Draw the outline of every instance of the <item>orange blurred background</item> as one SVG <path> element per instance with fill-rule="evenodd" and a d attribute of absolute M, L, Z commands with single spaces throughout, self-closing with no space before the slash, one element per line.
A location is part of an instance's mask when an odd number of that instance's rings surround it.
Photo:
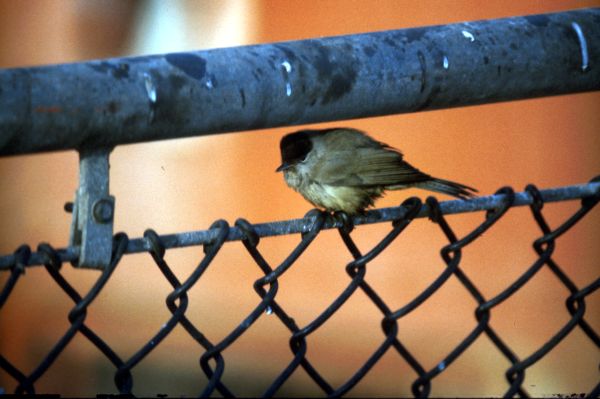
<path fill-rule="evenodd" d="M 0 0 L 0 68 L 5 68 L 298 39 L 550 12 L 600 5 L 600 1 L 350 1 L 346 0 L 242 1 L 16 1 Z M 314 125 L 318 127 L 348 125 L 369 131 L 374 137 L 402 150 L 409 162 L 431 174 L 477 187 L 484 196 L 507 184 L 521 192 L 528 182 L 544 188 L 584 183 L 600 173 L 600 96 L 599 92 Z M 147 227 L 163 234 L 206 229 L 217 219 L 263 222 L 302 217 L 311 207 L 274 172 L 279 163 L 278 142 L 290 127 L 266 130 L 120 146 L 111 155 L 111 192 L 116 198 L 115 229 L 137 239 Z M 12 253 L 20 244 L 46 242 L 60 248 L 67 245 L 71 216 L 63 211 L 63 203 L 72 201 L 79 177 L 76 151 L 0 158 L 0 254 Z M 127 255 L 89 310 L 86 321 L 124 360 L 133 355 L 171 316 L 163 301 L 172 290 L 147 254 Z M 29 374 L 68 327 L 67 315 L 73 304 L 41 267 L 28 268 L 0 313 L 0 353 L 24 373 Z M 262 275 L 240 243 L 229 243 L 190 292 L 187 316 L 214 343 L 219 342 L 253 310 L 259 300 L 251 284 Z M 415 297 L 445 269 L 438 251 L 446 242 L 438 227 L 426 220 L 417 220 L 367 268 L 366 279 L 392 309 L 398 309 Z M 382 342 L 381 315 L 365 295 L 358 291 L 326 324 L 308 337 L 308 358 L 335 388 L 352 375 Z M 540 234 L 527 208 L 513 209 L 487 233 L 464 250 L 461 267 L 486 298 L 492 298 L 514 281 L 536 258 L 531 244 Z M 323 232 L 294 266 L 281 277 L 277 301 L 303 328 L 325 309 L 350 282 L 343 268 L 352 259 L 335 231 Z M 431 299 L 399 321 L 399 338 L 427 371 L 435 366 L 475 327 L 475 301 L 453 276 Z M 491 325 L 521 359 L 533 353 L 570 319 L 564 305 L 568 292 L 545 267 L 523 288 L 491 313 Z M 241 396 L 260 395 L 292 358 L 288 345 L 289 332 L 274 315 L 264 315 L 225 352 L 224 383 Z M 179 326 L 133 370 L 135 395 L 198 395 L 207 382 L 197 363 L 203 351 Z M 578 327 L 541 361 L 527 370 L 524 387 L 533 397 L 587 392 L 598 382 L 600 352 Z M 114 367 L 79 333 L 36 385 L 38 393 L 92 396 L 98 393 L 117 393 L 113 383 Z M 433 382 L 431 396 L 500 396 L 507 390 L 504 373 L 510 364 L 484 335 Z M 598 277 L 600 211 L 595 210 L 558 241 L 554 259 L 581 288 Z M 407 396 L 417 375 L 392 349 L 347 396 Z M 170 250 L 165 257 L 181 281 L 193 271 L 203 254 L 201 247 Z M 259 248 L 273 267 L 277 266 L 300 240 L 298 236 L 262 239 Z M 280 395 L 323 395 L 303 370 L 298 370 L 279 391 Z M 364 254 L 391 228 L 386 224 L 361 227 L 352 234 Z M 83 296 L 96 280 L 99 272 L 74 270 L 68 263 L 61 270 Z M 577 201 L 545 206 L 545 214 L 554 229 L 579 207 Z M 483 213 L 448 217 L 449 222 L 461 238 L 483 221 Z M 600 332 L 600 294 L 596 292 L 587 299 L 586 320 Z M 377 206 L 394 206 L 413 194 L 426 199 L 427 192 L 408 190 L 388 194 Z M 12 393 L 17 383 L 0 369 L 0 388 Z M 9 273 L 0 273 L 0 286 L 6 283 Z"/>

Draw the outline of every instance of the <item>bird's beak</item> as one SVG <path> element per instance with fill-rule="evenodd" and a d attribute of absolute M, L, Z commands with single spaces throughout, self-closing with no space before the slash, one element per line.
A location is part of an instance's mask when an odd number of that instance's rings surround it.
<path fill-rule="evenodd" d="M 286 162 L 283 162 L 276 170 L 276 172 L 280 172 L 284 171 L 290 167 L 291 165 Z"/>

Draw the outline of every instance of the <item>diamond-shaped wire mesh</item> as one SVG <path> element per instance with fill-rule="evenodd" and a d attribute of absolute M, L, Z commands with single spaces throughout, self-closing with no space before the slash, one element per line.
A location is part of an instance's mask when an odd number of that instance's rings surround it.
<path fill-rule="evenodd" d="M 461 266 L 464 252 L 498 222 L 514 204 L 515 194 L 511 188 L 503 188 L 496 193 L 504 195 L 501 206 L 486 212 L 483 222 L 467 234 L 460 238 L 444 216 L 436 199 L 430 196 L 426 201 L 430 214 L 430 219 L 440 230 L 448 242 L 441 250 L 441 256 L 446 266 L 426 288 L 411 300 L 397 308 L 390 306 L 366 278 L 367 266 L 392 244 L 415 219 L 424 205 L 417 197 L 406 200 L 401 207 L 403 216 L 393 221 L 387 235 L 368 250 L 360 250 L 352 237 L 354 226 L 349 222 L 337 230 L 353 260 L 347 264 L 345 270 L 350 279 L 345 287 L 324 310 L 305 325 L 299 325 L 278 299 L 280 280 L 321 233 L 329 215 L 318 211 L 309 212 L 312 222 L 297 245 L 281 263 L 272 266 L 260 250 L 260 237 L 254 225 L 243 219 L 236 220 L 235 226 L 243 232 L 242 245 L 264 275 L 252 284 L 259 300 L 255 306 L 233 330 L 220 340 L 212 341 L 202 332 L 205 327 L 189 319 L 189 291 L 197 285 L 225 245 L 240 245 L 226 241 L 231 227 L 221 219 L 210 226 L 216 238 L 204 247 L 204 255 L 190 275 L 181 281 L 166 261 L 165 239 L 152 230 L 147 230 L 143 237 L 151 244 L 149 254 L 173 290 L 166 296 L 166 304 L 171 315 L 151 338 L 129 356 L 120 354 L 86 323 L 86 317 L 127 250 L 129 239 L 123 232 L 115 235 L 111 265 L 101 274 L 88 292 L 78 292 L 63 275 L 60 254 L 48 244 L 40 244 L 37 250 L 43 255 L 45 271 L 75 304 L 68 314 L 69 327 L 33 370 L 21 370 L 14 360 L 0 354 L 0 367 L 7 378 L 2 384 L 16 384 L 15 393 L 35 393 L 38 380 L 54 366 L 58 367 L 56 360 L 80 332 L 114 367 L 114 383 L 119 393 L 134 393 L 134 369 L 179 326 L 202 348 L 198 373 L 203 373 L 208 381 L 197 394 L 201 396 L 221 395 L 228 397 L 247 394 L 237 392 L 223 380 L 229 348 L 265 314 L 275 316 L 289 332 L 289 347 L 291 354 L 289 361 L 262 394 L 267 397 L 280 395 L 282 386 L 295 374 L 303 371 L 323 396 L 342 396 L 349 393 L 387 353 L 391 353 L 411 368 L 414 374 L 398 373 L 398 379 L 410 379 L 412 394 L 416 397 L 428 397 L 437 378 L 451 368 L 466 350 L 485 336 L 509 365 L 505 370 L 506 388 L 504 392 L 489 392 L 493 396 L 529 397 L 524 381 L 527 369 L 544 357 L 575 330 L 579 330 L 596 348 L 600 348 L 600 336 L 586 320 L 586 298 L 600 287 L 600 277 L 579 288 L 553 258 L 558 237 L 566 233 L 600 201 L 600 195 L 583 198 L 579 209 L 554 229 L 550 228 L 542 212 L 544 204 L 540 191 L 530 184 L 525 190 L 534 199 L 529 208 L 541 234 L 532 244 L 536 254 L 535 262 L 523 268 L 519 276 L 493 297 L 486 297 Z M 381 334 L 378 345 L 357 370 L 342 383 L 332 383 L 324 370 L 311 361 L 308 342 L 310 337 L 327 323 L 357 292 L 362 292 L 380 312 Z M 524 357 L 519 357 L 490 321 L 492 314 L 509 298 L 526 286 L 542 269 L 551 272 L 570 294 L 564 299 L 568 321 L 542 345 Z M 427 367 L 417 351 L 401 339 L 399 332 L 404 318 L 427 301 L 442 287 L 453 279 L 473 298 L 475 326 L 448 352 L 439 354 L 440 361 L 433 367 Z M 0 311 L 19 281 L 26 278 L 25 271 L 32 253 L 29 247 L 23 246 L 16 250 L 15 259 L 0 295 Z M 600 393 L 600 383 L 589 380 L 587 395 L 597 397 Z M 269 362 L 268 358 L 255 361 Z"/>

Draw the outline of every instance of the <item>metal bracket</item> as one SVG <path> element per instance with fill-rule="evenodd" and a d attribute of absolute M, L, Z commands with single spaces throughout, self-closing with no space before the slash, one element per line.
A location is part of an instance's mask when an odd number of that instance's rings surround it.
<path fill-rule="evenodd" d="M 75 266 L 84 268 L 105 269 L 111 261 L 114 211 L 115 207 L 115 198 L 109 194 L 109 154 L 112 149 L 102 148 L 91 150 L 80 150 L 79 154 L 80 158 L 79 165 L 80 175 L 78 189 L 75 194 L 69 245 L 79 247 L 79 257 Z"/>

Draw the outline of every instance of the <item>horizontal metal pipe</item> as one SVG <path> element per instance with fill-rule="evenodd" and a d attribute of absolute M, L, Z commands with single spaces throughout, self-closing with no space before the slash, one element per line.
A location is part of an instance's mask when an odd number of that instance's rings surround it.
<path fill-rule="evenodd" d="M 60 65 L 0 70 L 0 155 L 9 155 L 116 145 L 162 139 L 418 111 L 596 90 L 600 89 L 600 8 L 591 8 L 566 12 L 297 41 L 140 57 L 111 59 Z"/>
<path fill-rule="evenodd" d="M 465 200 L 452 200 L 439 203 L 442 214 L 447 215 L 496 209 L 501 207 L 505 198 L 505 194 L 499 194 Z M 540 190 L 543 201 L 547 203 L 578 199 L 600 195 L 600 183 L 587 183 L 589 184 L 576 185 L 550 189 Z M 304 218 L 284 221 L 256 224 L 252 226 L 259 237 L 268 237 L 292 234 L 305 233 L 311 229 L 312 218 Z M 159 236 L 166 249 L 200 245 L 214 241 L 219 233 L 215 230 L 202 230 Z M 391 207 L 367 211 L 364 215 L 353 216 L 353 225 L 358 225 L 388 222 L 404 217 L 406 211 L 404 207 Z M 146 238 L 136 238 L 129 241 L 126 253 L 137 253 L 150 251 L 151 246 Z M 59 249 L 58 254 L 62 262 L 69 262 L 77 259 L 79 252 L 79 247 L 71 247 L 64 249 Z M 526 206 L 532 203 L 533 199 L 528 192 L 515 193 L 515 200 L 512 206 Z M 239 228 L 232 225 L 226 241 L 238 241 L 244 239 L 244 232 Z M 16 262 L 13 254 L 0 257 L 0 270 L 8 269 Z M 29 266 L 42 264 L 44 260 L 42 253 L 33 253 L 29 262 Z M 322 229 L 329 229 L 342 227 L 341 222 L 328 219 Z M 429 217 L 430 212 L 428 206 L 424 205 L 417 218 Z"/>

